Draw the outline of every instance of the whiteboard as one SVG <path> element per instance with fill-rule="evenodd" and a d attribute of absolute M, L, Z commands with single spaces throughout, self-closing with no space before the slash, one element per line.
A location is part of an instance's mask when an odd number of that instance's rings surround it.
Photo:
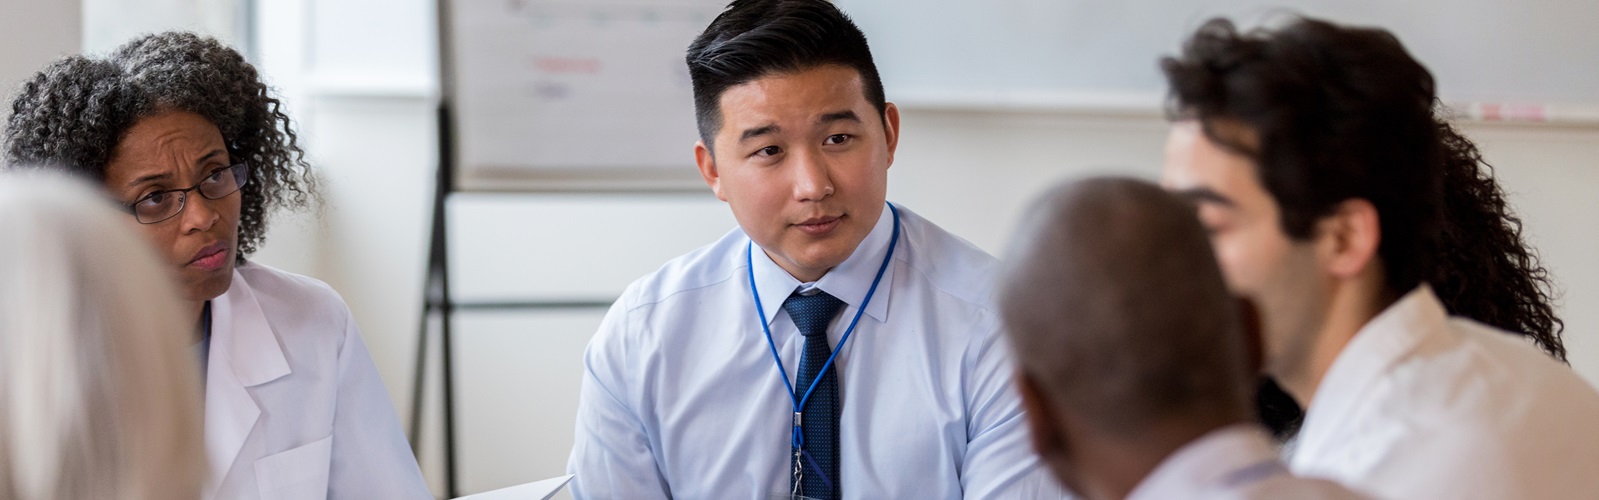
<path fill-rule="evenodd" d="M 997 107 L 1089 107 L 1158 109 L 1166 88 L 1157 59 L 1179 52 L 1182 41 L 1208 18 L 1225 15 L 1245 29 L 1267 21 L 1282 21 L 1296 12 L 1345 24 L 1378 26 L 1391 31 L 1435 75 L 1442 98 L 1450 103 L 1504 105 L 1531 113 L 1535 107 L 1559 117 L 1592 118 L 1599 100 L 1599 2 L 1586 0 L 989 0 L 837 0 L 867 34 L 891 99 L 910 105 L 991 105 Z"/>
<path fill-rule="evenodd" d="M 1300 13 L 1348 24 L 1380 26 L 1392 32 L 1433 72 L 1444 100 L 1469 116 L 1599 125 L 1599 0 L 834 0 L 866 32 L 889 99 L 905 107 L 1131 113 L 1157 117 L 1166 87 L 1156 61 L 1178 51 L 1183 38 L 1212 16 L 1226 15 L 1246 28 Z M 451 105 L 457 185 L 463 190 L 704 190 L 693 163 L 692 146 L 696 140 L 691 91 L 683 56 L 688 45 L 725 6 L 724 0 L 444 0 L 447 97 Z"/>
<path fill-rule="evenodd" d="M 704 188 L 693 162 L 692 148 L 697 139 L 690 83 L 684 58 L 687 46 L 725 6 L 725 0 L 564 0 L 464 0 L 446 2 L 449 66 L 448 98 L 452 109 L 458 187 L 463 190 L 522 190 Z"/>

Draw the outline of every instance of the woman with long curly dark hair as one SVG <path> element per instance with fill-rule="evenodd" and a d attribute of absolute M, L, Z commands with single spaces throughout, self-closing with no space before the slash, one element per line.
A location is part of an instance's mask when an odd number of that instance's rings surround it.
<path fill-rule="evenodd" d="M 128 218 L 165 259 L 197 326 L 196 342 L 205 390 L 205 428 L 192 430 L 204 434 L 213 477 L 206 498 L 312 497 L 349 498 L 430 498 L 370 355 L 342 298 L 324 283 L 249 261 L 247 257 L 264 242 L 269 215 L 280 209 L 302 209 L 314 203 L 314 176 L 286 113 L 255 70 L 238 52 L 210 38 L 178 31 L 138 37 L 103 58 L 70 56 L 53 63 L 25 83 L 10 105 L 13 113 L 4 129 L 4 157 L 11 165 L 39 165 L 69 171 L 98 182 L 128 212 Z"/>
<path fill-rule="evenodd" d="M 1551 306 L 1549 277 L 1521 236 L 1520 224 L 1474 145 L 1440 116 L 1434 78 L 1390 33 L 1379 29 L 1346 27 L 1312 19 L 1298 19 L 1278 28 L 1241 32 L 1225 19 L 1208 22 L 1185 43 L 1182 54 L 1160 62 L 1170 84 L 1173 119 L 1162 182 L 1196 201 L 1230 287 L 1260 309 L 1266 372 L 1287 392 L 1263 391 L 1263 415 L 1280 423 L 1297 420 L 1299 404 L 1306 407 L 1290 461 L 1295 473 L 1332 478 L 1381 498 L 1559 498 L 1599 491 L 1598 393 L 1564 364 L 1561 325 Z"/>

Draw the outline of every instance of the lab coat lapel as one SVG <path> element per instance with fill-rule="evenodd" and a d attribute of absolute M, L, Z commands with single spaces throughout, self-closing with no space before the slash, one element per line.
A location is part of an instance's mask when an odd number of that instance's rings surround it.
<path fill-rule="evenodd" d="M 1327 453 L 1324 449 L 1346 449 L 1338 439 L 1342 436 L 1363 431 L 1349 429 L 1360 421 L 1356 417 L 1370 392 L 1387 377 L 1392 369 L 1410 356 L 1421 346 L 1429 342 L 1435 342 L 1448 335 L 1448 313 L 1428 284 L 1422 284 L 1380 313 L 1359 330 L 1339 354 L 1322 379 L 1308 408 L 1294 454 L 1315 457 Z"/>
<path fill-rule="evenodd" d="M 207 488 L 207 497 L 213 496 L 237 458 L 260 416 L 261 410 L 247 388 L 274 380 L 291 373 L 286 358 L 254 292 L 236 269 L 229 290 L 212 301 L 213 328 L 206 387 L 205 414 L 205 440 L 207 454 L 213 477 Z"/>

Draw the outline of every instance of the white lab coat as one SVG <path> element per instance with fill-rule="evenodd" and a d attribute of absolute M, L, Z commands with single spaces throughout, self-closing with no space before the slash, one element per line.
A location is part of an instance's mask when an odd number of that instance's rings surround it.
<path fill-rule="evenodd" d="M 1332 479 L 1378 498 L 1499 499 L 1599 499 L 1599 393 L 1572 371 L 1518 336 L 1460 317 L 1450 317 L 1428 285 L 1417 287 L 1364 326 L 1337 357 L 1312 398 L 1289 465 L 1296 474 Z"/>
<path fill-rule="evenodd" d="M 391 402 L 348 309 L 337 293 L 320 281 L 249 262 L 236 268 L 230 290 L 212 301 L 212 330 L 205 389 L 205 442 L 211 476 L 204 493 L 206 499 L 431 499 L 399 424 Z"/>

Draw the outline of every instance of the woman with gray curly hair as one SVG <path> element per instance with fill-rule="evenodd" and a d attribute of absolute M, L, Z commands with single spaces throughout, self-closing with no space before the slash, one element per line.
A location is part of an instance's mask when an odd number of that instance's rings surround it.
<path fill-rule="evenodd" d="M 170 32 L 135 38 L 103 58 L 72 56 L 54 62 L 27 82 L 12 102 L 12 115 L 4 129 L 4 158 L 11 164 L 49 165 L 93 179 L 125 207 L 128 217 L 165 260 L 181 288 L 189 316 L 195 323 L 205 401 L 204 438 L 212 475 L 205 498 L 430 498 L 378 373 L 342 298 L 324 283 L 246 260 L 264 239 L 268 215 L 278 209 L 304 208 L 312 202 L 315 181 L 289 120 L 256 71 L 239 53 L 215 40 L 188 33 Z"/>

